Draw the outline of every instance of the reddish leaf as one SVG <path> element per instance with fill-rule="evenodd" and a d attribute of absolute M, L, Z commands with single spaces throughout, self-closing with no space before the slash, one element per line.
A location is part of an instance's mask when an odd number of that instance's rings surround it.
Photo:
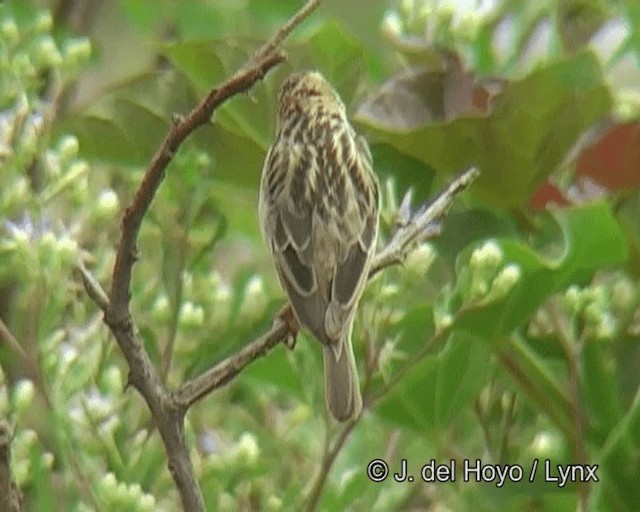
<path fill-rule="evenodd" d="M 640 121 L 615 125 L 605 133 L 603 137 L 582 152 L 578 158 L 576 166 L 576 176 L 586 178 L 590 178 L 610 190 L 616 190 L 640 187 Z"/>
<path fill-rule="evenodd" d="M 569 206 L 571 203 L 566 197 L 560 189 L 548 181 L 546 181 L 540 185 L 534 193 L 529 202 L 531 208 L 536 209 L 544 209 L 550 204 L 562 207 Z"/>

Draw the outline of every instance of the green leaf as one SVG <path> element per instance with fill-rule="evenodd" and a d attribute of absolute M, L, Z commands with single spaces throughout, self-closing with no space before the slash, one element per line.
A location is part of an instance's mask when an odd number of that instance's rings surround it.
<path fill-rule="evenodd" d="M 564 282 L 568 282 L 572 278 L 586 270 L 591 271 L 597 268 L 610 266 L 622 263 L 627 257 L 626 241 L 618 222 L 611 212 L 611 206 L 606 202 L 602 201 L 576 207 L 557 210 L 554 215 L 562 231 L 565 241 L 565 253 L 562 257 L 558 272 L 560 272 Z"/>
<path fill-rule="evenodd" d="M 415 366 L 396 386 L 376 410 L 389 421 L 417 430 L 444 430 L 457 418 L 459 413 L 473 401 L 489 378 L 491 369 L 490 360 L 490 351 L 487 345 L 473 336 L 457 331 L 451 336 L 443 350 L 436 356 L 428 356 Z"/>
<path fill-rule="evenodd" d="M 199 94 L 203 94 L 224 79 L 226 73 L 228 72 L 220 55 L 221 52 L 230 51 L 227 44 L 215 41 L 208 40 L 206 41 L 198 41 L 178 42 L 165 45 L 160 48 L 164 56 L 168 58 L 175 68 L 183 73 Z"/>
<path fill-rule="evenodd" d="M 467 333 L 455 332 L 450 339 L 445 348 L 438 356 L 439 364 L 434 401 L 434 408 L 436 425 L 443 429 L 454 419 L 460 411 L 474 400 L 489 378 L 491 370 L 490 353 L 487 346 L 479 341 L 477 337 Z"/>
<path fill-rule="evenodd" d="M 146 166 L 167 132 L 172 114 L 186 111 L 189 94 L 185 91 L 184 84 L 174 73 L 169 72 L 162 75 L 145 74 L 120 85 L 62 124 L 60 128 L 61 133 L 75 133 L 79 139 L 82 155 L 86 158 L 127 166 Z"/>
<path fill-rule="evenodd" d="M 602 482 L 594 487 L 595 494 L 593 502 L 595 510 L 636 511 L 640 506 L 640 488 L 637 484 L 640 478 L 640 390 L 636 395 L 627 413 L 613 430 L 604 444 L 597 459 L 600 465 L 597 473 Z"/>
<path fill-rule="evenodd" d="M 292 362 L 289 352 L 284 345 L 274 350 L 269 353 L 268 357 L 257 359 L 244 371 L 243 375 L 252 380 L 259 386 L 265 383 L 275 386 L 286 393 L 290 393 L 304 400 L 306 400 L 301 384 L 300 374 L 300 368 Z"/>
<path fill-rule="evenodd" d="M 397 190 L 405 191 L 411 188 L 415 192 L 414 197 L 416 202 L 425 201 L 429 198 L 434 177 L 435 177 L 435 172 L 421 161 L 406 154 L 400 152 L 392 146 L 387 144 L 375 144 L 370 147 L 372 153 L 375 171 L 381 182 L 386 178 L 391 178 L 395 180 Z"/>
<path fill-rule="evenodd" d="M 501 340 L 526 321 L 550 294 L 592 273 L 603 266 L 621 264 L 627 257 L 624 237 L 619 225 L 606 202 L 596 202 L 575 207 L 556 210 L 553 214 L 561 230 L 563 247 L 562 255 L 556 259 L 541 256 L 524 243 L 509 239 L 497 240 L 504 254 L 504 264 L 518 264 L 522 277 L 505 299 L 480 307 L 471 307 L 462 314 L 457 325 L 490 340 Z M 467 262 L 474 247 L 470 247 L 459 256 L 458 267 Z"/>
<path fill-rule="evenodd" d="M 357 117 L 377 140 L 389 144 L 440 172 L 451 174 L 471 165 L 478 165 L 483 172 L 472 190 L 486 202 L 504 208 L 521 206 L 545 178 L 560 165 L 579 136 L 607 112 L 612 102 L 597 59 L 590 52 L 581 52 L 563 60 L 541 68 L 519 81 L 506 85 L 502 94 L 493 100 L 493 109 L 487 117 L 457 117 L 449 121 L 424 123 L 416 128 L 400 128 L 389 124 L 386 116 L 376 113 L 365 103 L 360 109 Z M 386 94 L 385 102 L 393 108 L 394 103 L 406 101 L 406 90 L 391 90 L 381 94 Z"/>
<path fill-rule="evenodd" d="M 347 103 L 351 97 L 365 69 L 364 49 L 356 39 L 350 35 L 342 24 L 333 20 L 328 20 L 309 39 L 309 48 L 313 61 L 322 64 L 319 69 L 336 89 Z"/>

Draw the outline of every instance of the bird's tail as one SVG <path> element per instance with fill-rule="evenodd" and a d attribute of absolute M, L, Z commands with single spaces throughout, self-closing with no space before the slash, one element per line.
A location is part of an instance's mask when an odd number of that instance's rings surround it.
<path fill-rule="evenodd" d="M 328 409 L 333 417 L 338 421 L 345 422 L 355 418 L 359 415 L 362 409 L 362 400 L 354 354 L 349 333 L 335 346 L 323 346 L 325 382 L 325 395 Z"/>

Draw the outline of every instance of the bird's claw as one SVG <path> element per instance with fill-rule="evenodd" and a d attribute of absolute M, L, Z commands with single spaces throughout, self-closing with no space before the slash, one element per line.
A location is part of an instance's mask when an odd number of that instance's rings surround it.
<path fill-rule="evenodd" d="M 298 322 L 289 303 L 277 313 L 277 318 L 284 322 L 287 328 L 287 334 L 284 342 L 287 347 L 292 350 L 294 349 L 297 341 L 297 337 L 300 327 Z"/>

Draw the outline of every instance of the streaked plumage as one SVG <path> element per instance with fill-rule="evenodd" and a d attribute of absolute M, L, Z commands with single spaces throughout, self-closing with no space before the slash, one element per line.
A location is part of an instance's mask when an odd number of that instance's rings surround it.
<path fill-rule="evenodd" d="M 259 212 L 262 232 L 273 255 L 280 282 L 289 296 L 293 310 L 300 324 L 310 330 L 323 346 L 324 354 L 326 399 L 329 410 L 338 421 L 350 420 L 361 412 L 362 402 L 351 341 L 351 334 L 355 311 L 365 285 L 378 231 L 379 194 L 377 181 L 372 170 L 371 154 L 365 140 L 356 134 L 347 119 L 345 107 L 338 95 L 318 72 L 293 73 L 283 84 L 280 89 L 275 140 L 266 157 L 261 180 Z"/>

